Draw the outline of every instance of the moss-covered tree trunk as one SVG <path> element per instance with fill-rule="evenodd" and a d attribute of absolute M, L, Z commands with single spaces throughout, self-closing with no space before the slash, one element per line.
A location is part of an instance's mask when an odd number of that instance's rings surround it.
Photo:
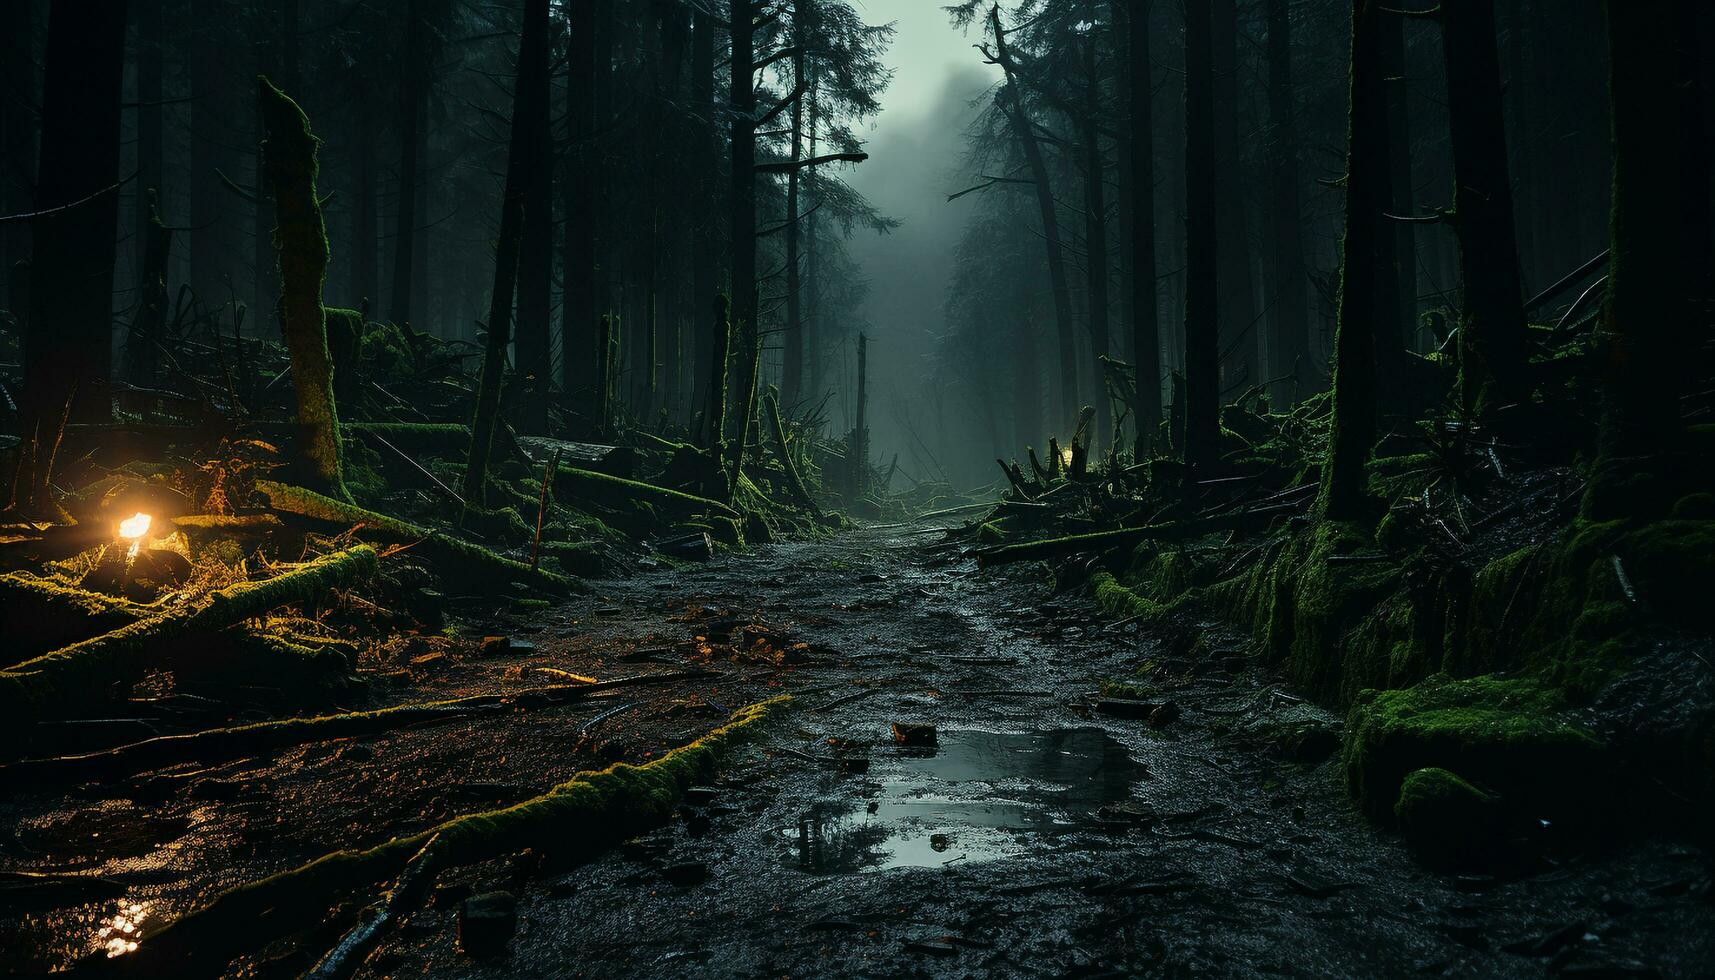
<path fill-rule="evenodd" d="M 1132 210 L 1130 215 L 1132 333 L 1136 371 L 1134 421 L 1137 436 L 1135 453 L 1140 460 L 1152 450 L 1162 417 L 1160 337 L 1155 243 L 1153 74 L 1150 50 L 1150 4 L 1145 0 L 1126 0 L 1125 13 L 1128 45 L 1125 81 L 1130 112 L 1130 181 Z"/>
<path fill-rule="evenodd" d="M 1449 125 L 1455 177 L 1453 201 L 1460 252 L 1463 291 L 1459 347 L 1461 363 L 1460 391 L 1466 409 L 1484 415 L 1524 397 L 1525 322 L 1504 121 L 1493 0 L 1449 0 L 1440 6 L 1447 81 Z"/>
<path fill-rule="evenodd" d="M 528 0 L 521 34 L 506 174 L 484 358 L 480 371 L 471 442 L 462 491 L 464 498 L 473 504 L 482 504 L 493 444 L 511 334 L 513 296 L 516 286 L 531 171 L 535 164 L 532 120 L 536 114 L 535 100 L 546 97 L 546 87 L 540 83 L 547 73 L 547 0 Z"/>
<path fill-rule="evenodd" d="M 1357 520 L 1367 516 L 1366 466 L 1375 442 L 1375 395 L 1374 332 L 1379 311 L 1376 286 L 1384 271 L 1377 263 L 1377 245 L 1385 208 L 1388 164 L 1387 105 L 1380 47 L 1381 0 L 1353 0 L 1345 225 L 1339 286 L 1333 373 L 1333 411 L 1328 458 L 1323 468 L 1321 493 L 1323 514 L 1333 520 Z"/>
<path fill-rule="evenodd" d="M 1186 84 L 1186 224 L 1187 230 L 1184 335 L 1186 390 L 1184 461 L 1195 470 L 1210 470 L 1219 459 L 1219 340 L 1217 280 L 1218 248 L 1217 181 L 1214 163 L 1215 143 L 1211 0 L 1185 0 Z"/>
<path fill-rule="evenodd" d="M 706 384 L 707 400 L 704 423 L 708 448 L 718 454 L 722 451 L 725 427 L 730 330 L 730 314 L 727 296 L 717 294 L 712 303 L 709 374 Z"/>
<path fill-rule="evenodd" d="M 329 246 L 316 188 L 319 141 L 311 131 L 309 121 L 297 104 L 263 77 L 258 79 L 260 113 L 265 135 L 262 147 L 263 171 L 274 202 L 276 217 L 275 241 L 282 285 L 279 306 L 282 336 L 289 353 L 297 408 L 297 434 L 294 445 L 296 479 L 337 498 L 349 499 L 342 478 L 339 430 L 322 294 L 329 257 Z"/>
<path fill-rule="evenodd" d="M 22 439 L 13 487 L 13 503 L 22 510 L 42 516 L 58 516 L 49 483 L 66 417 L 94 423 L 110 418 L 109 372 L 112 331 L 112 283 L 115 261 L 120 145 L 120 115 L 126 3 L 115 0 L 105 3 L 56 3 L 50 10 L 41 120 L 42 124 L 35 206 L 40 210 L 60 209 L 32 221 L 33 250 L 29 310 L 21 340 L 25 379 L 18 405 Z"/>
<path fill-rule="evenodd" d="M 1665 502 L 1639 490 L 1681 460 L 1684 447 L 1680 399 L 1690 375 L 1685 367 L 1703 338 L 1688 311 L 1679 235 L 1685 183 L 1708 176 L 1686 172 L 1693 160 L 1682 123 L 1672 46 L 1675 23 L 1675 0 L 1610 0 L 1606 8 L 1609 28 L 1611 115 L 1614 153 L 1609 290 L 1601 330 L 1603 409 L 1598 435 L 1598 461 L 1584 504 L 1591 517 L 1659 516 L 1648 511 Z"/>

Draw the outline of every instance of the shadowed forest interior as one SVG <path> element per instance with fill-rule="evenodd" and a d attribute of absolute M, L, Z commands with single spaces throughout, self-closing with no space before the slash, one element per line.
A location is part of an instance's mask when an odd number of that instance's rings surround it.
<path fill-rule="evenodd" d="M 0 0 L 0 822 L 0 928 L 22 937 L 0 969 L 160 975 L 1166 973 L 1702 975 L 1715 967 L 1707 811 L 1715 794 L 1715 9 L 1701 0 L 341 0 Z"/>

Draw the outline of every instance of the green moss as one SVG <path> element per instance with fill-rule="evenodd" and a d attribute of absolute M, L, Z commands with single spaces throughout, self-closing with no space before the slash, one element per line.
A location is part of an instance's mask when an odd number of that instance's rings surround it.
<path fill-rule="evenodd" d="M 1141 597 L 1123 585 L 1110 572 L 1098 571 L 1091 577 L 1091 584 L 1096 604 L 1104 614 L 1116 618 L 1150 617 L 1164 611 L 1165 607 L 1160 604 Z"/>
<path fill-rule="evenodd" d="M 1531 810 L 1562 815 L 1594 803 L 1595 795 L 1603 792 L 1603 743 L 1568 719 L 1562 693 L 1534 679 L 1483 677 L 1457 680 L 1436 676 L 1410 689 L 1363 692 L 1349 714 L 1343 755 L 1350 791 L 1368 813 L 1379 818 L 1391 813 L 1407 774 L 1422 768 L 1446 768 L 1489 786 L 1502 788 L 1511 804 Z"/>
<path fill-rule="evenodd" d="M 1009 538 L 1007 533 L 997 522 L 991 521 L 982 524 L 978 530 L 977 540 L 980 544 L 989 545 L 998 545 L 1003 543 Z"/>
<path fill-rule="evenodd" d="M 1458 870 L 1482 867 L 1493 859 L 1498 849 L 1504 822 L 1498 798 L 1445 769 L 1430 767 L 1414 770 L 1404 779 L 1394 806 L 1394 815 L 1401 834 L 1425 863 L 1436 868 Z"/>

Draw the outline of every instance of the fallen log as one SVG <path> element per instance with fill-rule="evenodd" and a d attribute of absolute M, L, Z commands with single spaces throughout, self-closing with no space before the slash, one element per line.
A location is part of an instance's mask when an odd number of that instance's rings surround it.
<path fill-rule="evenodd" d="M 503 694 L 490 694 L 312 717 L 274 720 L 146 739 L 109 749 L 84 754 L 23 760 L 0 766 L 0 791 L 124 780 L 156 769 L 187 763 L 211 764 L 259 755 L 298 745 L 390 733 L 401 729 L 520 709 L 565 705 L 607 691 L 634 686 L 716 676 L 712 671 L 695 670 L 644 674 L 602 681 L 552 685 Z"/>
<path fill-rule="evenodd" d="M 363 545 L 321 557 L 264 580 L 240 583 L 215 591 L 197 602 L 154 617 L 136 620 L 111 631 L 56 650 L 0 672 L 0 725 L 14 725 L 33 720 L 50 710 L 64 711 L 102 701 L 112 685 L 133 682 L 163 660 L 163 646 L 183 637 L 223 630 L 284 604 L 317 600 L 331 588 L 343 587 L 374 575 L 378 557 L 373 549 Z"/>
<path fill-rule="evenodd" d="M 125 956 L 110 959 L 101 951 L 77 963 L 74 975 L 174 976 L 217 975 L 232 958 L 320 924 L 333 904 L 355 892 L 395 883 L 407 869 L 423 886 L 441 871 L 531 849 L 563 867 L 589 860 L 622 841 L 669 820 L 688 786 L 709 782 L 723 755 L 751 734 L 748 729 L 791 700 L 788 696 L 740 708 L 722 727 L 643 766 L 618 763 L 604 770 L 580 773 L 538 797 L 507 808 L 462 816 L 370 849 L 332 852 L 306 865 L 222 893 L 208 905 L 165 926 Z M 427 890 L 409 881 L 402 883 L 412 891 Z"/>
<path fill-rule="evenodd" d="M 609 505 L 640 498 L 672 506 L 684 511 L 713 513 L 742 520 L 742 516 L 726 503 L 664 487 L 606 474 L 562 465 L 558 468 L 556 481 L 566 495 Z"/>
<path fill-rule="evenodd" d="M 572 578 L 541 569 L 537 569 L 450 534 L 431 530 L 357 506 L 341 502 L 302 487 L 270 481 L 257 481 L 256 489 L 266 497 L 272 510 L 344 529 L 361 525 L 356 535 L 396 543 L 411 544 L 439 566 L 446 577 L 457 577 L 465 587 L 492 589 L 511 581 L 553 594 L 564 595 L 574 590 Z"/>
<path fill-rule="evenodd" d="M 1083 554 L 1132 545 L 1145 540 L 1179 540 L 1239 526 L 1250 514 L 1240 513 L 1067 536 L 982 549 L 975 553 L 981 567 L 1023 561 L 1044 560 L 1076 554 Z"/>

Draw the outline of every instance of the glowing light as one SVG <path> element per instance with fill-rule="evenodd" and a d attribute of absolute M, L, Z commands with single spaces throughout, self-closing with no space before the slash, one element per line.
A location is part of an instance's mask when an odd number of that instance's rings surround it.
<path fill-rule="evenodd" d="M 1061 450 L 1062 464 L 1069 468 L 1072 462 L 1073 452 L 1071 448 L 1065 448 Z"/>
<path fill-rule="evenodd" d="M 148 531 L 152 522 L 152 516 L 140 512 L 121 521 L 118 527 L 118 534 L 121 539 L 125 539 L 131 542 L 128 557 L 134 558 L 138 552 L 142 538 Z"/>
<path fill-rule="evenodd" d="M 147 904 L 137 903 L 121 904 L 120 909 L 111 918 L 104 920 L 97 936 L 109 959 L 135 951 L 142 936 L 141 927 L 147 908 Z"/>

